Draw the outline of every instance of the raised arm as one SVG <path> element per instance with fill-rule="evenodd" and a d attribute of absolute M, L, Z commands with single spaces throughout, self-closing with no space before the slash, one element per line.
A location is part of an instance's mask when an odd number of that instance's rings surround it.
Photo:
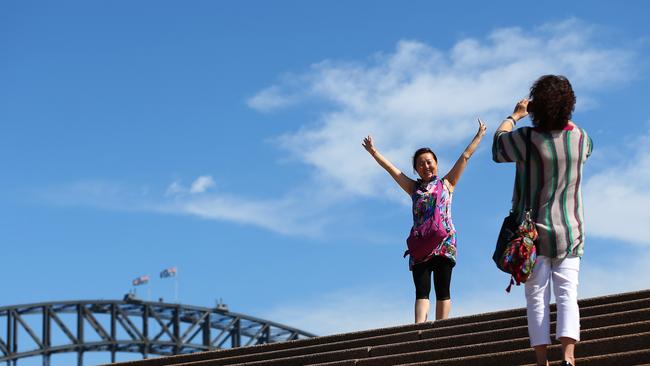
<path fill-rule="evenodd" d="M 470 143 L 458 159 L 452 168 L 444 178 L 448 181 L 452 191 L 459 180 L 466 166 L 469 159 L 476 149 L 481 141 L 486 132 L 486 125 L 479 117 L 478 121 L 479 125 L 478 130 L 476 134 Z"/>
<path fill-rule="evenodd" d="M 415 189 L 416 182 L 404 174 L 398 169 L 388 160 L 382 155 L 379 152 L 374 145 L 373 140 L 371 136 L 367 136 L 363 141 L 362 145 L 368 152 L 377 162 L 380 166 L 384 168 L 393 178 L 402 189 L 410 196 L 412 195 Z"/>
<path fill-rule="evenodd" d="M 494 162 L 501 163 L 514 162 L 521 158 L 516 140 L 513 136 L 519 133 L 517 132 L 511 132 L 515 129 L 516 122 L 528 115 L 527 109 L 529 105 L 529 99 L 521 99 L 516 105 L 512 114 L 502 121 L 495 132 L 492 145 L 492 158 Z"/>

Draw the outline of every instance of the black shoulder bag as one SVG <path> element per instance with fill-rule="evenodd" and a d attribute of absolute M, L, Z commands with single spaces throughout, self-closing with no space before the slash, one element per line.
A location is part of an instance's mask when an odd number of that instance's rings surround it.
<path fill-rule="evenodd" d="M 512 269 L 504 267 L 504 263 L 502 259 L 505 251 L 509 249 L 510 243 L 517 238 L 520 234 L 519 228 L 526 223 L 519 222 L 519 217 L 523 216 L 523 221 L 531 221 L 530 216 L 531 209 L 529 196 L 530 182 L 530 168 L 531 144 L 531 127 L 527 131 L 526 161 L 525 162 L 525 179 L 523 192 L 524 200 L 524 215 L 520 215 L 514 208 L 510 210 L 510 214 L 504 219 L 496 244 L 492 258 L 498 268 L 504 272 L 512 274 Z"/>

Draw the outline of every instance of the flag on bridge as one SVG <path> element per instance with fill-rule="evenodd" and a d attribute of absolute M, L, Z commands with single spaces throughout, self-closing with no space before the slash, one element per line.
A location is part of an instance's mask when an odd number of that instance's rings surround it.
<path fill-rule="evenodd" d="M 150 278 L 148 275 L 144 275 L 137 278 L 132 281 L 133 286 L 137 286 L 146 284 L 149 282 Z"/>
<path fill-rule="evenodd" d="M 160 278 L 165 278 L 172 277 L 176 276 L 177 272 L 177 268 L 176 267 L 172 267 L 166 269 L 161 272 L 160 273 Z"/>

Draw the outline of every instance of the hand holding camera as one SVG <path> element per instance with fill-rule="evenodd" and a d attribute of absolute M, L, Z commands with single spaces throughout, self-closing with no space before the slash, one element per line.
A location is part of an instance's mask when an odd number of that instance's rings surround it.
<path fill-rule="evenodd" d="M 517 121 L 527 116 L 532 104 L 527 98 L 524 98 L 517 103 L 511 116 Z"/>

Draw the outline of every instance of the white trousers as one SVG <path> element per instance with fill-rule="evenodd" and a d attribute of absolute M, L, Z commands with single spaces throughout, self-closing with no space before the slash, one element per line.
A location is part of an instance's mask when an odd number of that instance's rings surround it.
<path fill-rule="evenodd" d="M 562 259 L 552 259 L 548 257 L 538 256 L 536 264 L 531 275 L 525 284 L 525 291 L 527 306 L 528 331 L 532 347 L 551 344 L 550 331 L 550 285 L 552 281 L 557 307 L 556 338 L 567 337 L 578 341 L 580 336 L 580 325 L 579 308 L 577 302 L 577 290 L 580 261 L 580 257 L 569 257 Z"/>

